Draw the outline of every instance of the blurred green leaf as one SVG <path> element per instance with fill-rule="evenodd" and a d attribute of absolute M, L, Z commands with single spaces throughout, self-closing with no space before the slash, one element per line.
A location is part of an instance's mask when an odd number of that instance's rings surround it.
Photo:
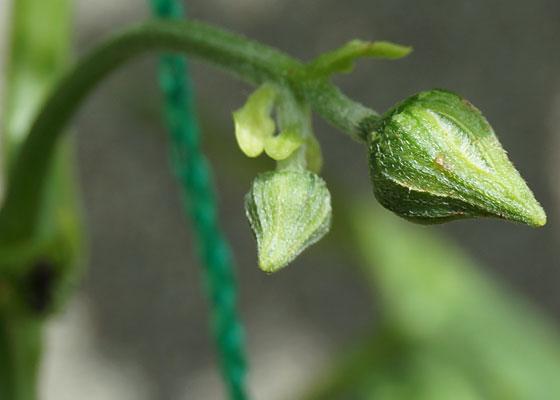
<path fill-rule="evenodd" d="M 366 199 L 345 208 L 335 206 L 350 231 L 343 236 L 365 267 L 363 271 L 379 298 L 382 321 L 375 335 L 369 335 L 339 358 L 302 398 L 306 400 L 341 399 L 403 400 L 547 400 L 560 398 L 560 342 L 556 326 L 536 308 L 518 294 L 498 282 L 469 258 L 455 245 L 439 235 L 431 228 L 417 226 L 404 221 Z"/>
<path fill-rule="evenodd" d="M 560 343 L 555 326 L 532 305 L 485 273 L 453 244 L 435 234 L 432 229 L 413 226 L 399 220 L 387 212 L 360 202 L 351 210 L 350 218 L 359 252 L 368 266 L 364 271 L 381 298 L 385 319 L 410 345 L 444 361 L 458 370 L 483 394 L 483 398 L 511 400 L 518 399 L 560 399 Z"/>
<path fill-rule="evenodd" d="M 403 400 L 407 399 L 422 400 L 480 400 L 484 399 L 473 384 L 458 367 L 443 360 L 428 350 L 416 350 L 411 347 L 407 352 L 403 352 L 402 358 L 390 360 L 385 366 L 377 365 L 367 381 L 364 398 L 375 400 Z"/>

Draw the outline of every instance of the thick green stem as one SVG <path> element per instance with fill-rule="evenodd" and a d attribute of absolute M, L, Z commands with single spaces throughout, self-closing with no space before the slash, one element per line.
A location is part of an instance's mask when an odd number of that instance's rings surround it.
<path fill-rule="evenodd" d="M 41 333 L 45 310 L 55 308 L 73 285 L 79 251 L 81 234 L 75 191 L 75 182 L 72 168 L 73 160 L 70 144 L 66 139 L 50 156 L 52 166 L 51 171 L 42 175 L 44 191 L 40 209 L 36 210 L 36 231 L 34 236 L 24 243 L 19 243 L 15 246 L 0 242 L 0 400 L 36 400 L 36 386 L 41 350 Z M 2 177 L 13 171 L 14 163 L 35 117 L 62 68 L 67 64 L 71 27 L 71 0 L 18 0 L 13 2 L 13 9 L 10 20 L 11 29 L 10 48 L 7 65 L 5 109 L 0 111 L 3 115 L 1 145 Z"/>
<path fill-rule="evenodd" d="M 364 107 L 347 98 L 336 88 L 325 80 L 307 79 L 304 65 L 280 52 L 268 47 L 199 22 L 187 21 L 153 21 L 130 28 L 103 42 L 81 60 L 59 83 L 37 116 L 17 158 L 9 180 L 5 203 L 0 215 L 0 241 L 11 242 L 25 240 L 31 236 L 35 227 L 45 179 L 53 152 L 65 125 L 86 96 L 104 77 L 131 58 L 152 51 L 179 52 L 206 60 L 246 81 L 256 84 L 271 81 L 287 86 L 310 103 L 315 110 L 336 127 L 358 140 L 364 139 L 359 124 L 366 118 L 376 116 L 375 112 Z"/>
<path fill-rule="evenodd" d="M 305 74 L 300 81 L 294 83 L 295 91 L 303 98 L 328 122 L 333 126 L 352 137 L 355 140 L 359 142 L 365 142 L 365 136 L 367 133 L 364 129 L 363 123 L 366 121 L 372 121 L 379 118 L 378 114 L 371 109 L 345 96 L 339 89 L 324 78 L 316 79 L 306 79 Z"/>
<path fill-rule="evenodd" d="M 13 400 L 36 400 L 36 389 L 37 375 L 41 350 L 41 323 L 39 319 L 31 317 L 10 315 L 0 315 L 0 322 L 0 358 L 0 399 Z"/>

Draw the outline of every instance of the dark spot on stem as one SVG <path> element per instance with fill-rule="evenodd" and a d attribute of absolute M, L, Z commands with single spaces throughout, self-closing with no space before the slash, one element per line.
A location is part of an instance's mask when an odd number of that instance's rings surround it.
<path fill-rule="evenodd" d="M 7 297 L 7 292 L 6 285 L 1 279 L 0 282 L 0 305 L 2 304 L 5 299 L 6 295 Z"/>
<path fill-rule="evenodd" d="M 52 303 L 53 299 L 53 289 L 55 278 L 55 269 L 51 262 L 42 259 L 35 262 L 27 278 L 27 301 L 31 310 L 39 314 L 43 313 L 48 310 Z"/>

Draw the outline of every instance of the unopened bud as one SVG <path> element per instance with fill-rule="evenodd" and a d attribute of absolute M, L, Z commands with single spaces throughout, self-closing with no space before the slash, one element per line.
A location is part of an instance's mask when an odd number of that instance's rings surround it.
<path fill-rule="evenodd" d="M 257 241 L 259 265 L 264 272 L 272 273 L 284 267 L 303 251 L 307 247 L 321 239 L 329 230 L 331 217 L 331 203 L 330 194 L 323 179 L 311 172 L 301 170 L 283 170 L 267 172 L 259 175 L 255 180 L 250 191 L 246 197 L 246 213 L 252 230 Z"/>
<path fill-rule="evenodd" d="M 487 120 L 474 106 L 457 94 L 442 90 L 430 90 L 416 95 L 397 105 L 382 117 L 369 136 L 369 155 L 370 173 L 375 195 L 382 205 L 400 216 L 415 222 L 430 224 L 471 217 L 493 217 L 520 222 L 534 226 L 540 226 L 546 224 L 546 215 L 521 176 L 512 165 Z"/>

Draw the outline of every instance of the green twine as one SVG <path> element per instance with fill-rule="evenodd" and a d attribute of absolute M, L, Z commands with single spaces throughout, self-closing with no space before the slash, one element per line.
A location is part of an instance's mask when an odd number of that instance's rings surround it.
<path fill-rule="evenodd" d="M 170 154 L 173 171 L 181 185 L 181 193 L 184 207 L 190 215 L 197 239 L 199 254 L 202 259 L 206 290 L 212 306 L 212 321 L 213 333 L 217 344 L 222 370 L 229 394 L 230 399 L 241 400 L 247 399 L 244 388 L 244 379 L 246 371 L 246 363 L 243 328 L 237 312 L 233 257 L 229 246 L 219 226 L 217 215 L 217 209 L 210 168 L 206 159 L 201 152 L 199 144 L 198 126 L 195 117 L 192 85 L 188 77 L 188 64 L 182 56 L 162 56 L 159 73 L 160 85 L 165 98 L 165 112 L 167 125 L 170 135 Z M 169 18 L 182 18 L 182 8 L 178 0 L 150 0 L 155 16 Z"/>

